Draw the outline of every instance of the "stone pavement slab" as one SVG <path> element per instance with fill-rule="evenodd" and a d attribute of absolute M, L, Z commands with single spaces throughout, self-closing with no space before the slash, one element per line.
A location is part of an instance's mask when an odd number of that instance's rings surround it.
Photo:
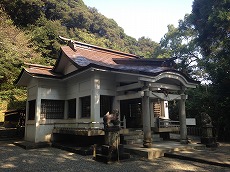
<path fill-rule="evenodd" d="M 176 152 L 166 153 L 165 152 L 165 157 L 176 158 L 180 159 L 193 161 L 197 162 L 210 164 L 212 165 L 216 165 L 224 167 L 230 167 L 230 143 L 220 143 L 218 148 L 208 148 L 197 150 L 199 149 L 184 150 Z"/>
<path fill-rule="evenodd" d="M 151 160 L 157 158 L 162 157 L 166 154 L 164 153 L 175 152 L 185 150 L 189 150 L 194 149 L 199 147 L 199 149 L 203 149 L 205 146 L 201 144 L 191 143 L 193 144 L 181 144 L 180 142 L 172 141 L 160 141 L 162 142 L 157 142 L 153 143 L 151 148 L 145 148 L 140 144 L 124 145 L 125 151 L 132 154 L 138 155 Z"/>

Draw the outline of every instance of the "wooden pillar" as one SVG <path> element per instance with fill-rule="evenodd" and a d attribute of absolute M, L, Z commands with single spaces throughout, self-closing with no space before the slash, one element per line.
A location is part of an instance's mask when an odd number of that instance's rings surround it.
<path fill-rule="evenodd" d="M 187 133 L 186 118 L 185 104 L 186 96 L 184 93 L 184 91 L 181 91 L 181 98 L 179 102 L 179 111 L 180 127 L 180 142 L 183 144 L 187 144 L 188 142 Z"/>
<path fill-rule="evenodd" d="M 146 89 L 144 91 L 144 96 L 142 98 L 142 108 L 143 124 L 143 129 L 144 135 L 143 146 L 147 148 L 150 148 L 152 146 L 151 129 L 151 123 L 150 118 L 151 120 L 150 113 L 150 109 L 149 104 L 150 106 L 149 95 L 149 91 L 150 90 Z"/>

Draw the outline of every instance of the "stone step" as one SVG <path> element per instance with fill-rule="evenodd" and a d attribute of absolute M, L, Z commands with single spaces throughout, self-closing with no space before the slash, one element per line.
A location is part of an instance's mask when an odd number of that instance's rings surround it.
<path fill-rule="evenodd" d="M 177 142 L 161 142 L 161 144 L 153 144 L 153 148 L 143 148 L 142 146 L 132 145 L 124 145 L 125 152 L 136 155 L 143 157 L 144 157 L 151 160 L 155 158 L 161 157 L 165 155 L 165 153 L 178 151 L 185 150 L 189 150 L 193 149 L 194 145 L 183 145 Z"/>
<path fill-rule="evenodd" d="M 143 135 L 143 131 L 141 130 L 134 130 L 132 131 L 133 130 L 129 131 L 127 135 Z"/>
<path fill-rule="evenodd" d="M 143 139 L 143 135 L 124 135 L 124 140 L 130 140 Z"/>
<path fill-rule="evenodd" d="M 163 137 L 162 139 L 159 134 L 153 134 L 152 137 L 153 142 L 163 141 Z"/>
<path fill-rule="evenodd" d="M 135 139 L 131 139 L 129 140 L 124 140 L 124 144 L 130 145 L 131 144 L 142 144 L 143 143 L 143 139 L 137 139 L 133 140 Z"/>
<path fill-rule="evenodd" d="M 130 135 L 130 133 L 128 134 L 123 135 L 123 144 L 142 144 L 143 142 L 143 134 L 133 134 L 132 131 Z M 152 134 L 152 142 L 158 142 L 163 141 L 163 137 L 162 139 L 159 134 Z"/>
<path fill-rule="evenodd" d="M 163 141 L 163 138 L 159 138 L 161 137 L 157 138 L 152 138 L 152 142 L 159 142 Z"/>

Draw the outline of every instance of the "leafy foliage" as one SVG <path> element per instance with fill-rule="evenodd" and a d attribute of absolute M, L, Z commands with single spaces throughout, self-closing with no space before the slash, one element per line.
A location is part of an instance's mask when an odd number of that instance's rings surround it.
<path fill-rule="evenodd" d="M 200 64 L 207 72 L 210 80 L 212 81 L 211 90 L 214 97 L 212 100 L 216 103 L 212 106 L 217 108 L 213 108 L 212 112 L 215 116 L 217 124 L 217 126 L 222 126 L 218 128 L 219 137 L 222 139 L 229 139 L 230 129 L 230 118 L 229 114 L 230 104 L 230 92 L 229 88 L 230 82 L 230 60 L 229 56 L 230 52 L 230 10 L 229 12 L 230 6 L 229 0 L 195 0 L 193 4 L 193 8 L 191 16 L 191 21 L 195 28 L 198 32 L 197 43 L 201 48 L 201 52 L 203 56 L 202 60 Z"/>
<path fill-rule="evenodd" d="M 47 58 L 56 58 L 61 42 L 58 38 L 59 35 L 89 43 L 126 52 L 147 57 L 152 57 L 154 51 L 158 45 L 158 44 L 147 38 L 142 37 L 138 40 L 135 39 L 126 35 L 121 27 L 112 19 L 107 18 L 98 12 L 96 8 L 87 7 L 82 0 L 51 0 L 47 1 L 39 0 L 3 0 L 1 3 L 3 4 L 8 14 L 9 14 L 16 25 L 28 31 L 28 34 L 31 35 L 31 40 L 35 43 L 38 48 L 37 50 L 42 53 L 43 56 Z M 143 50 L 148 50 L 144 54 Z M 24 12 L 21 10 L 25 8 Z"/>
<path fill-rule="evenodd" d="M 26 93 L 24 89 L 19 88 L 15 88 L 14 83 L 15 80 L 19 74 L 21 70 L 21 66 L 26 62 L 35 63 L 45 64 L 47 63 L 44 58 L 41 57 L 40 53 L 37 53 L 34 49 L 35 47 L 31 44 L 26 36 L 25 32 L 22 31 L 13 25 L 13 22 L 6 14 L 1 7 L 0 10 L 0 65 L 0 107 L 7 108 L 3 104 L 11 101 L 11 108 L 17 108 L 14 106 L 15 102 L 23 102 L 26 97 Z M 1 112 L 4 109 L 0 109 Z"/>
<path fill-rule="evenodd" d="M 200 49 L 198 45 L 197 47 L 196 39 L 198 35 L 198 32 L 196 31 L 191 23 L 191 19 L 190 15 L 185 15 L 184 20 L 180 20 L 178 28 L 176 28 L 172 25 L 168 25 L 168 31 L 161 40 L 160 42 L 160 46 L 155 53 L 158 58 L 173 57 L 178 60 L 177 61 L 177 66 L 178 70 L 182 71 L 187 74 L 198 80 L 201 80 L 205 78 L 205 71 L 201 69 L 198 65 L 199 62 L 202 57 L 201 58 Z"/>
<path fill-rule="evenodd" d="M 8 102 L 9 108 L 15 108 L 19 106 L 17 102 L 25 103 L 26 93 L 23 88 L 15 88 L 14 83 L 22 68 L 24 62 L 36 63 L 41 64 L 50 65 L 54 64 L 55 60 L 58 56 L 60 46 L 63 42 L 58 37 L 59 35 L 80 41 L 108 48 L 114 49 L 147 57 L 151 57 L 158 44 L 144 37 L 137 40 L 125 34 L 123 29 L 117 25 L 115 21 L 107 18 L 98 12 L 96 8 L 87 7 L 82 0 L 51 0 L 47 1 L 41 0 L 1 0 L 0 3 L 0 57 L 0 98 L 2 103 Z"/>
<path fill-rule="evenodd" d="M 185 16 L 184 20 L 179 20 L 179 25 L 176 29 L 173 25 L 168 25 L 168 31 L 162 39 L 161 38 L 160 46 L 155 52 L 157 57 L 161 58 L 169 56 L 177 58 L 177 68 L 193 76 L 197 76 L 200 81 L 209 81 L 207 86 L 202 85 L 194 90 L 188 90 L 189 99 L 187 102 L 187 116 L 194 117 L 204 112 L 210 115 L 213 119 L 213 123 L 217 129 L 218 138 L 222 140 L 229 140 L 230 128 L 230 117 L 229 113 L 230 105 L 230 92 L 229 88 L 230 82 L 230 60 L 229 56 L 230 46 L 230 11 L 229 13 L 230 5 L 229 0 L 195 0 L 193 4 L 193 9 L 191 14 Z M 174 118 L 178 118 L 173 109 Z M 176 106 L 172 106 L 175 110 Z"/>

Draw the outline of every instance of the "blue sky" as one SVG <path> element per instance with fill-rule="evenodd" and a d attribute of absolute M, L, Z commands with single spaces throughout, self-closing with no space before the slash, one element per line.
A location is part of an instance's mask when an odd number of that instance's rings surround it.
<path fill-rule="evenodd" d="M 193 0 L 83 0 L 86 5 L 91 7 L 95 7 L 99 12 L 107 17 L 115 20 L 118 24 L 118 25 L 122 27 L 127 35 L 131 36 L 137 39 L 143 36 L 150 38 L 154 41 L 159 42 L 164 35 L 167 31 L 167 25 L 170 24 L 178 25 L 178 20 L 184 18 L 185 13 L 191 13 Z"/>

